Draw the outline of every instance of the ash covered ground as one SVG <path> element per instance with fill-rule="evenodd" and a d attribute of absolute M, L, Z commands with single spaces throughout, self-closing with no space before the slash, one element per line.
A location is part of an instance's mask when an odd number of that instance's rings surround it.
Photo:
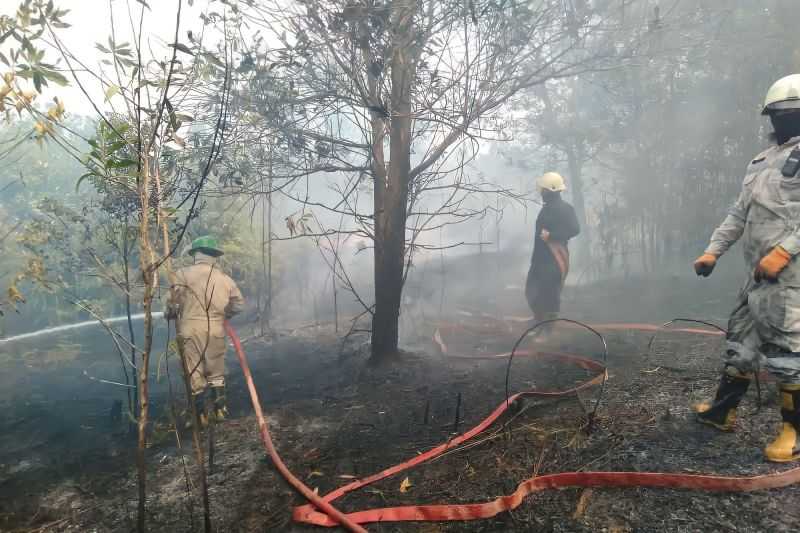
<path fill-rule="evenodd" d="M 762 460 L 761 448 L 774 435 L 779 419 L 775 387 L 764 383 L 760 411 L 752 390 L 743 405 L 737 433 L 724 435 L 694 423 L 689 406 L 715 391 L 721 338 L 666 332 L 659 334 L 648 352 L 649 332 L 619 331 L 607 333 L 609 377 L 592 432 L 586 433 L 587 419 L 599 392 L 597 388 L 559 399 L 528 399 L 479 436 L 435 460 L 347 495 L 336 503 L 345 511 L 397 505 L 484 502 L 512 492 L 520 482 L 534 475 L 569 471 L 610 470 L 757 475 L 781 469 Z M 271 339 L 253 339 L 245 344 L 277 447 L 293 473 L 322 493 L 410 458 L 476 425 L 504 400 L 506 360 L 444 358 L 432 341 L 435 320 L 424 320 L 412 349 L 395 364 L 373 368 L 367 362 L 366 338 L 356 336 L 344 347 L 329 325 L 283 330 Z M 107 398 L 90 401 L 66 389 L 32 399 L 12 398 L 2 418 L 2 459 L 0 469 L 0 528 L 4 531 L 129 531 L 134 527 L 136 500 L 132 445 L 122 426 L 109 422 Z M 655 489 L 568 489 L 532 494 L 517 510 L 475 522 L 383 524 L 368 525 L 369 531 L 793 531 L 800 514 L 795 504 L 800 488 L 744 494 L 725 494 Z M 304 502 L 279 476 L 262 449 L 242 378 L 231 356 L 229 392 L 233 417 L 215 429 L 215 459 L 210 481 L 213 521 L 218 531 L 315 531 L 321 529 L 291 522 L 291 508 Z M 202 530 L 202 510 L 193 478 L 187 485 L 186 471 L 193 472 L 189 434 L 183 432 L 180 450 L 168 425 L 169 393 L 162 388 L 158 394 L 159 417 L 149 454 L 151 527 L 155 532 Z M 656 322 L 674 310 L 663 307 L 632 314 L 633 305 L 647 306 L 646 291 L 620 291 L 613 307 L 603 295 L 619 289 L 607 286 L 568 296 L 564 315 L 582 318 L 601 316 L 605 322 L 627 319 Z M 566 389 L 591 376 L 587 371 L 555 360 L 519 357 L 512 366 L 511 390 Z M 486 332 L 487 319 L 474 316 L 476 309 L 468 303 L 449 319 L 465 325 L 465 334 L 445 339 L 454 354 L 483 355 L 508 351 L 521 330 Z M 574 328 L 560 328 L 552 340 L 539 348 L 600 358 L 603 353 L 595 336 Z M 59 371 L 69 375 L 67 363 Z"/>

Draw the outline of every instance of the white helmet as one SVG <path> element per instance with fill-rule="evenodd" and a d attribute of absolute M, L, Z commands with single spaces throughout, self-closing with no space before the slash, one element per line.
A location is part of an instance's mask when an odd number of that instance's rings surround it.
<path fill-rule="evenodd" d="M 562 176 L 555 172 L 548 172 L 537 178 L 537 185 L 540 190 L 548 190 L 554 192 L 561 192 L 566 190 L 565 182 Z"/>
<path fill-rule="evenodd" d="M 780 79 L 771 86 L 767 93 L 762 114 L 770 114 L 768 112 L 789 109 L 800 109 L 800 74 L 793 74 Z"/>

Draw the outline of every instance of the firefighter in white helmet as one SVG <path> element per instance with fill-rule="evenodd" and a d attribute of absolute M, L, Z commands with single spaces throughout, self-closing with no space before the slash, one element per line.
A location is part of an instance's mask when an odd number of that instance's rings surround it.
<path fill-rule="evenodd" d="M 567 246 L 569 240 L 579 234 L 579 224 L 573 207 L 561 198 L 561 193 L 567 189 L 563 177 L 555 172 L 548 172 L 537 178 L 537 186 L 543 200 L 543 206 L 536 220 L 534 247 L 526 284 L 526 297 L 536 323 L 557 318 L 560 308 L 561 293 L 569 268 L 569 254 Z"/>
<path fill-rule="evenodd" d="M 746 264 L 746 278 L 736 306 L 730 317 L 722 378 L 714 400 L 697 405 L 698 420 L 722 430 L 732 431 L 737 408 L 755 372 L 762 366 L 775 375 L 780 384 L 782 399 L 782 429 L 779 435 L 765 450 L 766 459 L 777 462 L 793 461 L 800 458 L 800 295 L 800 265 L 796 259 L 800 249 L 800 121 L 800 73 L 779 79 L 768 91 L 762 113 L 770 118 L 774 131 L 771 137 L 775 144 L 756 157 L 748 165 L 741 192 L 722 224 L 715 230 L 706 251 L 694 264 L 697 275 L 710 276 L 719 257 L 741 238 Z"/>

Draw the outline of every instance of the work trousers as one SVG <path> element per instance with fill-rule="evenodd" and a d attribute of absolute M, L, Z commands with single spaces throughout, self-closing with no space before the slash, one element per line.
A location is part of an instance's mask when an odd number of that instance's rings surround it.
<path fill-rule="evenodd" d="M 762 368 L 773 374 L 781 384 L 800 385 L 800 353 L 792 349 L 792 340 L 797 335 L 782 326 L 781 322 L 789 311 L 781 309 L 775 297 L 780 294 L 776 287 L 768 287 L 764 292 L 754 288 L 750 282 L 740 293 L 736 306 L 729 319 L 726 352 L 723 357 L 725 365 L 735 367 L 741 374 L 748 374 Z"/>
<path fill-rule="evenodd" d="M 211 322 L 210 327 L 208 322 L 204 320 L 187 320 L 181 322 L 178 327 L 178 339 L 189 374 L 193 394 L 200 394 L 208 387 L 220 387 L 225 385 L 225 355 L 227 346 L 222 323 Z"/>

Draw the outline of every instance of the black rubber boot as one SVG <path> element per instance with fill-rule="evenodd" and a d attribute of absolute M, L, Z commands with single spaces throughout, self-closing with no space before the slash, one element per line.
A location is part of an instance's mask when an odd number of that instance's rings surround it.
<path fill-rule="evenodd" d="M 228 412 L 226 402 L 226 395 L 225 386 L 223 385 L 212 388 L 213 394 L 213 402 L 214 414 L 217 421 L 225 420 L 228 415 Z"/>
<path fill-rule="evenodd" d="M 552 338 L 555 324 L 554 320 L 558 318 L 558 313 L 549 312 L 547 313 L 541 313 L 536 315 L 534 319 L 534 324 L 546 322 L 549 322 L 538 327 L 534 334 L 534 342 L 539 343 L 544 343 Z"/>
<path fill-rule="evenodd" d="M 751 380 L 749 376 L 737 372 L 725 371 L 722 376 L 715 398 L 712 402 L 703 402 L 695 406 L 697 421 L 711 426 L 723 431 L 733 431 L 737 408 L 748 389 Z"/>
<path fill-rule="evenodd" d="M 208 418 L 207 395 L 206 391 L 202 392 L 197 394 L 193 394 L 192 398 L 195 408 L 199 424 L 198 427 L 202 429 L 208 426 Z M 189 410 L 185 426 L 187 429 L 192 427 L 193 423 L 191 410 Z"/>
<path fill-rule="evenodd" d="M 800 385 L 781 385 L 782 407 L 781 412 L 783 424 L 781 432 L 775 440 L 765 448 L 766 460 L 774 462 L 790 462 L 800 459 L 800 440 L 798 436 L 800 432 Z"/>

